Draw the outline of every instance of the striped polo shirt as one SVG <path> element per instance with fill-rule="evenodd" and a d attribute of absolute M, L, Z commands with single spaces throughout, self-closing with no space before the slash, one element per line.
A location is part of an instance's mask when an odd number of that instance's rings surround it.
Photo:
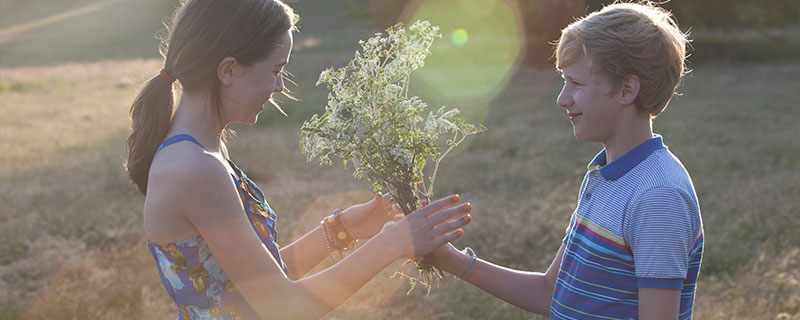
<path fill-rule="evenodd" d="M 605 150 L 601 151 L 591 162 L 580 189 L 577 207 L 572 216 L 564 238 L 565 250 L 553 294 L 550 317 L 556 319 L 623 319 L 638 318 L 638 287 L 681 289 L 679 319 L 691 319 L 696 283 L 703 251 L 703 229 L 699 206 L 691 179 L 682 164 L 663 144 L 661 136 L 655 135 L 612 163 L 606 164 Z"/>

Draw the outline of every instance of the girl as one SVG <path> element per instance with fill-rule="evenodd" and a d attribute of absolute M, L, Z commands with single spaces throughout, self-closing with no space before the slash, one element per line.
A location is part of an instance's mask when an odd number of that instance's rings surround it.
<path fill-rule="evenodd" d="M 131 106 L 132 132 L 127 142 L 129 152 L 126 166 L 132 181 L 145 196 L 144 223 L 149 247 L 166 291 L 177 305 L 180 319 L 319 318 L 346 300 L 371 278 L 396 259 L 420 257 L 438 247 L 463 235 L 462 227 L 471 221 L 469 203 L 456 205 L 460 200 L 456 194 L 439 200 L 405 217 L 395 211 L 388 213 L 388 198 L 378 194 L 371 201 L 343 210 L 337 210 L 316 228 L 290 245 L 280 249 L 276 243 L 276 215 L 257 186 L 231 161 L 222 138 L 229 123 L 253 124 L 273 94 L 283 91 L 283 69 L 289 60 L 297 18 L 290 7 L 277 0 L 186 0 L 175 13 L 165 52 L 165 65 L 159 74 L 150 80 Z M 368 239 L 364 245 L 333 266 L 314 275 L 302 277 L 330 253 L 349 250 L 356 239 Z M 177 108 L 173 108 L 173 81 L 179 81 L 184 89 Z"/>

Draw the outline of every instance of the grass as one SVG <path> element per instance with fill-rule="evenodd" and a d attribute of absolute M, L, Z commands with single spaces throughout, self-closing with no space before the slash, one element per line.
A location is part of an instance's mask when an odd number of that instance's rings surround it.
<path fill-rule="evenodd" d="M 128 126 L 127 110 L 138 88 L 161 67 L 151 29 L 170 8 L 148 1 L 117 1 L 109 7 L 16 34 L 16 40 L 0 44 L 0 301 L 0 319 L 157 319 L 174 317 L 177 312 L 163 289 L 145 244 L 141 218 L 142 198 L 129 184 L 121 166 Z M 800 236 L 796 231 L 800 224 L 800 144 L 795 135 L 800 67 L 796 60 L 755 64 L 711 63 L 697 64 L 666 112 L 655 121 L 655 128 L 692 174 L 703 213 L 707 243 L 694 311 L 697 319 L 800 319 Z M 426 102 L 463 107 L 471 117 L 487 126 L 489 131 L 471 139 L 444 163 L 437 185 L 439 194 L 457 192 L 474 204 L 474 220 L 457 246 L 472 246 L 481 257 L 509 267 L 544 271 L 560 243 L 586 163 L 601 146 L 576 141 L 562 110 L 554 102 L 561 84 L 553 70 L 519 68 L 494 95 L 456 101 L 425 93 Z M 368 186 L 351 178 L 341 167 L 325 168 L 306 162 L 298 147 L 300 123 L 324 104 L 325 90 L 313 86 L 319 71 L 329 65 L 340 65 L 350 59 L 356 42 L 373 34 L 362 8 L 351 3 L 341 8 L 301 2 L 294 4 L 304 17 L 289 69 L 296 75 L 298 102 L 284 102 L 289 118 L 267 109 L 256 127 L 235 127 L 239 133 L 229 146 L 233 157 L 261 186 L 279 215 L 280 244 L 285 244 L 313 226 L 328 209 L 368 198 Z M 408 295 L 405 281 L 389 278 L 400 264 L 388 268 L 326 319 L 526 319 L 537 318 L 457 280 L 443 283 L 426 297 L 420 289 Z M 93 50 L 106 40 L 85 39 L 68 50 L 46 57 L 26 54 L 22 47 L 44 52 L 60 36 L 111 19 L 111 9 L 143 13 L 142 28 L 112 27 L 102 33 L 108 37 L 131 35 L 128 47 Z M 100 1 L 68 1 L 58 10 L 34 0 L 30 6 L 7 0 L 1 6 L 17 3 L 18 17 L 0 6 L 0 30 L 50 17 L 59 12 Z"/>

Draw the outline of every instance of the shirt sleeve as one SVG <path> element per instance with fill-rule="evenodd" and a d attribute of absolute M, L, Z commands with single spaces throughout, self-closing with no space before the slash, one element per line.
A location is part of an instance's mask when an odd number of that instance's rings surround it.
<path fill-rule="evenodd" d="M 574 211 L 567 226 L 565 230 L 565 235 L 563 239 L 562 238 L 562 243 L 567 244 L 568 241 L 573 228 L 573 225 L 575 221 L 575 214 Z"/>
<path fill-rule="evenodd" d="M 623 223 L 623 230 L 624 236 L 633 253 L 638 286 L 671 289 L 682 289 L 683 281 L 686 277 L 689 263 L 689 256 L 695 239 L 699 232 L 699 215 L 693 208 L 691 198 L 686 196 L 678 190 L 673 188 L 655 188 L 645 192 L 633 205 L 632 210 L 626 214 Z"/>

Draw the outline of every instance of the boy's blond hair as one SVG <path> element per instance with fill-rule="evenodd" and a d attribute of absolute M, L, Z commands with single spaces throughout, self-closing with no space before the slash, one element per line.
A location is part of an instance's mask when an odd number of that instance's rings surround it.
<path fill-rule="evenodd" d="M 679 28 L 669 12 L 647 1 L 638 3 L 615 3 L 574 22 L 562 30 L 562 34 L 556 49 L 556 67 L 560 70 L 585 56 L 590 59 L 593 72 L 600 74 L 608 80 L 614 90 L 619 90 L 625 75 L 637 75 L 640 80 L 640 90 L 635 104 L 639 112 L 655 117 L 665 109 L 686 70 L 684 63 L 688 38 Z"/>

